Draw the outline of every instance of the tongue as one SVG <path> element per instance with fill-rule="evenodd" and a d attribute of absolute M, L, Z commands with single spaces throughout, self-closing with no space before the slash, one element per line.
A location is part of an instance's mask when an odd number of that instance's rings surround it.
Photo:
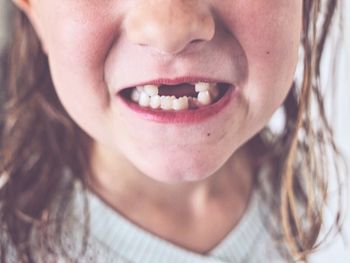
<path fill-rule="evenodd" d="M 174 96 L 178 98 L 184 96 L 190 96 L 195 97 L 198 95 L 196 94 L 194 86 L 188 83 L 182 83 L 184 84 L 172 85 L 161 85 L 159 88 L 159 95 L 162 96 Z"/>

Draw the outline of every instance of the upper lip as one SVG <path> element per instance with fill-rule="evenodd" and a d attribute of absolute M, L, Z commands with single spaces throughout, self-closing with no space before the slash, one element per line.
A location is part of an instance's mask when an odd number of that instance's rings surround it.
<path fill-rule="evenodd" d="M 183 83 L 196 83 L 200 82 L 215 83 L 224 83 L 228 84 L 233 85 L 233 84 L 226 80 L 218 79 L 207 77 L 201 77 L 185 76 L 181 76 L 183 77 L 169 78 L 159 78 L 151 80 L 139 82 L 131 85 L 126 86 L 120 89 L 119 91 L 125 90 L 125 89 L 139 86 L 150 85 L 158 85 L 156 86 L 163 85 L 177 85 Z"/>

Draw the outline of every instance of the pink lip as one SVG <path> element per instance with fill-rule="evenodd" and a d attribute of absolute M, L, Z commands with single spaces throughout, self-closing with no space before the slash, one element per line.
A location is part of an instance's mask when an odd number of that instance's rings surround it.
<path fill-rule="evenodd" d="M 133 112 L 140 116 L 141 118 L 159 123 L 163 123 L 167 124 L 174 123 L 197 123 L 205 120 L 217 114 L 221 111 L 227 106 L 230 101 L 236 98 L 238 93 L 237 89 L 232 85 L 226 92 L 223 97 L 211 105 L 196 109 L 192 109 L 179 111 L 171 111 L 157 110 L 146 107 L 142 107 L 135 103 L 126 99 L 121 96 L 118 96 L 121 100 L 123 104 Z M 181 80 L 177 79 L 169 82 L 174 85 L 177 83 L 183 83 L 184 79 Z M 191 82 L 188 78 L 185 82 Z M 162 80 L 161 84 L 165 84 L 164 80 Z M 168 80 L 166 84 L 170 85 Z M 204 81 L 202 77 L 201 81 Z M 156 84 L 154 81 L 152 84 Z M 147 82 L 149 84 L 151 83 Z"/>

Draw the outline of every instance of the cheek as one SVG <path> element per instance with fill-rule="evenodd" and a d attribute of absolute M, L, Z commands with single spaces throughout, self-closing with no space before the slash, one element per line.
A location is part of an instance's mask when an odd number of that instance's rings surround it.
<path fill-rule="evenodd" d="M 110 98 L 104 78 L 104 67 L 105 59 L 114 40 L 117 36 L 119 23 L 111 13 L 95 8 L 95 13 L 89 12 L 86 7 L 81 7 L 78 12 L 67 0 L 61 0 L 65 3 L 60 6 L 60 0 L 55 5 L 52 0 L 48 0 L 40 7 L 38 16 L 42 27 L 42 37 L 48 52 L 48 57 L 52 79 L 58 96 L 64 107 L 73 120 L 88 133 L 91 137 L 107 138 L 110 123 L 108 122 Z M 84 1 L 76 1 L 76 3 L 81 3 Z"/>
<path fill-rule="evenodd" d="M 68 11 L 67 7 L 50 7 L 51 11 L 46 13 L 42 12 L 40 16 L 43 27 L 43 37 L 48 50 L 48 55 L 51 73 L 56 90 L 63 104 L 70 115 L 79 122 L 86 122 L 83 117 L 89 114 L 89 118 L 96 118 L 101 119 L 104 110 L 108 109 L 110 98 L 105 84 L 104 75 L 104 68 L 105 58 L 108 53 L 111 46 L 118 33 L 118 25 L 112 15 L 105 14 L 105 16 L 90 12 L 84 11 L 84 7 L 78 12 Z M 96 12 L 103 12 L 97 9 Z M 49 19 L 50 16 L 55 19 Z M 56 8 L 57 12 L 53 13 Z"/>
<path fill-rule="evenodd" d="M 248 76 L 243 91 L 253 110 L 260 111 L 264 108 L 262 112 L 273 111 L 282 103 L 292 83 L 298 58 L 298 53 L 300 42 L 302 14 L 302 0 L 288 1 L 273 0 L 265 1 L 256 1 L 248 0 L 241 4 L 240 11 L 230 15 L 230 19 L 226 21 L 231 27 L 233 34 L 241 44 L 247 60 L 248 70 Z"/>
<path fill-rule="evenodd" d="M 296 65 L 298 60 L 298 53 L 300 42 L 302 14 L 302 0 L 285 1 L 277 0 L 243 0 L 232 3 L 233 9 L 226 8 L 219 11 L 224 19 L 222 22 L 234 38 L 239 42 L 247 62 L 247 76 L 241 86 L 242 95 L 247 104 L 247 112 L 244 125 L 242 125 L 240 132 L 247 135 L 252 135 L 266 125 L 269 121 L 273 113 L 283 102 L 290 88 L 294 78 Z"/>
<path fill-rule="evenodd" d="M 70 20 L 64 20 L 59 23 L 48 26 L 48 39 L 48 47 L 49 59 L 56 64 L 69 75 L 81 75 L 88 78 L 93 77 L 97 74 L 101 74 L 103 70 L 104 60 L 114 38 L 114 31 L 111 31 L 112 26 L 107 23 L 101 23 L 91 20 L 89 22 L 82 24 L 78 22 Z"/>

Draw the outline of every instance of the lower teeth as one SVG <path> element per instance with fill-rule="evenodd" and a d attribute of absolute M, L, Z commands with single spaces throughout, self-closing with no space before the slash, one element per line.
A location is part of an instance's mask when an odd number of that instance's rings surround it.
<path fill-rule="evenodd" d="M 154 88 L 149 85 L 143 89 L 139 87 L 132 89 L 130 97 L 132 101 L 138 104 L 142 107 L 148 107 L 154 109 L 159 109 L 167 111 L 174 110 L 176 111 L 190 109 L 194 109 L 202 107 L 207 106 L 213 103 L 218 99 L 219 95 L 219 89 L 217 85 L 211 84 L 208 90 L 203 90 L 197 93 L 197 97 L 185 96 L 180 97 L 170 96 L 160 96 L 156 93 Z"/>

